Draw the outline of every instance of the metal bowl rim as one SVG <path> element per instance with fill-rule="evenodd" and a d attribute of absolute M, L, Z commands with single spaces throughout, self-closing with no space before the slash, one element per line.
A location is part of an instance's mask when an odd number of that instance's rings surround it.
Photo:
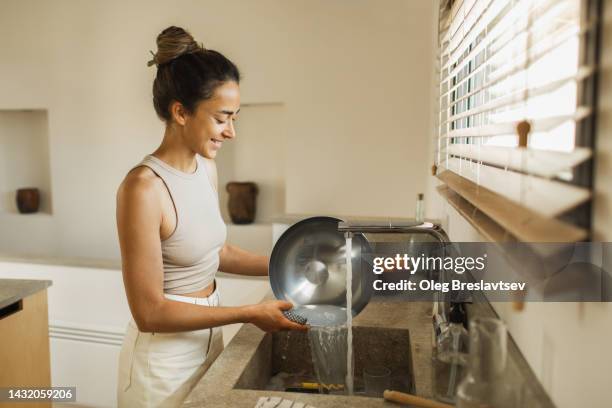
<path fill-rule="evenodd" d="M 305 224 L 309 224 L 319 222 L 330 222 L 337 223 L 345 221 L 345 220 L 330 216 L 315 216 L 307 218 L 301 220 L 292 225 L 283 232 L 275 244 L 271 253 L 269 264 L 269 280 L 274 296 L 278 299 L 287 300 L 286 293 L 280 286 L 278 283 L 274 282 L 273 276 L 277 275 L 273 272 L 276 270 L 275 264 L 277 264 L 276 260 L 280 255 L 281 245 L 277 245 L 281 242 L 290 234 L 295 230 L 301 228 Z M 367 296 L 352 305 L 359 308 L 353 308 L 353 314 L 355 315 L 361 311 L 368 302 L 371 296 L 371 285 L 368 284 L 369 280 L 366 279 L 368 287 L 363 289 Z M 355 234 L 355 236 L 360 236 L 362 244 L 368 246 L 369 243 L 364 234 Z M 297 305 L 298 306 L 308 306 L 304 304 Z"/>

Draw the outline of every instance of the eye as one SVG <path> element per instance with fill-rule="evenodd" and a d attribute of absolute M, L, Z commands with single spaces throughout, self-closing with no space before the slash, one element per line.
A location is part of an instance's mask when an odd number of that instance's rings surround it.
<path fill-rule="evenodd" d="M 226 122 L 226 121 L 216 118 L 215 119 L 216 123 L 219 124 L 225 124 Z"/>

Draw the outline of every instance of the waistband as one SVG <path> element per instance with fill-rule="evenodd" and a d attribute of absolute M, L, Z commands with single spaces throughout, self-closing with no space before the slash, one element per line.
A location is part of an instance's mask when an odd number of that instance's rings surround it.
<path fill-rule="evenodd" d="M 215 280 L 215 286 L 213 292 L 207 297 L 191 297 L 187 296 L 164 293 L 164 297 L 167 299 L 181 302 L 195 304 L 205 306 L 219 306 L 219 293 L 218 286 Z"/>

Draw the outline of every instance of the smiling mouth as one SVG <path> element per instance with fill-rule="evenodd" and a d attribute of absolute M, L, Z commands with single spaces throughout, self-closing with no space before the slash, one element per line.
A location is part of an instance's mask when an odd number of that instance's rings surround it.
<path fill-rule="evenodd" d="M 211 140 L 216 147 L 221 147 L 222 143 L 222 141 L 220 140 L 215 139 L 211 139 Z"/>

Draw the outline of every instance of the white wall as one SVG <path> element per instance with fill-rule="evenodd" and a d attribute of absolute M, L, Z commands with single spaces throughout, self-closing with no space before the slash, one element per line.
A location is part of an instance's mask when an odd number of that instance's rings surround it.
<path fill-rule="evenodd" d="M 286 8 L 279 7 L 280 1 L 234 1 L 182 2 L 62 1 L 52 2 L 8 0 L 3 2 L 0 17 L 0 34 L 3 38 L 3 63 L 0 69 L 0 109 L 20 109 L 43 108 L 48 110 L 53 217 L 0 216 L 2 229 L 11 233 L 0 234 L 0 252 L 25 253 L 117 259 L 119 255 L 115 227 L 115 192 L 126 172 L 160 142 L 164 128 L 153 112 L 150 95 L 154 69 L 146 67 L 150 49 L 155 49 L 155 36 L 169 24 L 180 24 L 191 29 L 194 35 L 208 46 L 222 50 L 239 64 L 246 76 L 242 86 L 243 102 L 282 101 L 286 80 L 285 43 Z"/>
<path fill-rule="evenodd" d="M 289 2 L 302 5 L 296 6 L 292 40 L 300 46 L 290 49 L 290 58 L 295 61 L 288 102 L 288 121 L 289 125 L 287 183 L 287 209 L 289 213 L 334 213 L 352 215 L 410 216 L 414 214 L 416 195 L 425 190 L 426 172 L 432 161 L 427 154 L 430 125 L 430 80 L 433 74 L 432 19 L 435 1 L 319 1 Z"/>
<path fill-rule="evenodd" d="M 507 324 L 511 334 L 542 384 L 559 408 L 589 407 L 598 408 L 609 407 L 612 399 L 609 394 L 612 355 L 608 352 L 612 335 L 612 303 L 528 303 L 522 312 L 514 311 L 509 303 L 495 303 L 494 307 L 500 316 Z M 612 185 L 609 180 L 612 173 L 612 140 L 610 136 L 612 129 L 612 0 L 604 0 L 604 16 L 603 51 L 599 94 L 600 98 L 596 159 L 594 214 L 594 228 L 597 240 L 608 242 L 612 241 Z M 472 227 L 442 198 L 434 193 L 437 198 L 428 207 L 429 214 L 442 219 L 452 241 L 487 241 Z M 602 264 L 606 271 L 612 271 L 612 253 L 603 252 Z M 435 178 L 429 176 L 429 191 L 433 192 L 438 183 Z"/>
<path fill-rule="evenodd" d="M 274 130 L 287 139 L 274 141 L 262 131 L 274 117 L 259 118 L 245 109 L 245 119 L 260 121 L 254 126 L 241 126 L 254 132 L 243 137 L 250 149 L 249 163 L 239 178 L 260 178 L 263 187 L 260 202 L 262 222 L 275 212 L 410 216 L 417 193 L 424 191 L 428 147 L 430 95 L 428 85 L 432 70 L 431 24 L 434 2 L 394 0 L 269 0 L 145 1 L 3 0 L 0 16 L 0 35 L 3 39 L 0 75 L 0 109 L 48 109 L 53 216 L 43 219 L 0 215 L 0 225 L 12 234 L 0 234 L 0 251 L 115 259 L 119 257 L 114 218 L 116 189 L 127 171 L 160 143 L 163 129 L 153 110 L 150 97 L 154 68 L 145 67 L 159 31 L 171 24 L 183 25 L 208 47 L 220 50 L 237 63 L 245 76 L 241 86 L 243 103 L 283 103 L 282 113 L 274 113 L 283 124 Z"/>

